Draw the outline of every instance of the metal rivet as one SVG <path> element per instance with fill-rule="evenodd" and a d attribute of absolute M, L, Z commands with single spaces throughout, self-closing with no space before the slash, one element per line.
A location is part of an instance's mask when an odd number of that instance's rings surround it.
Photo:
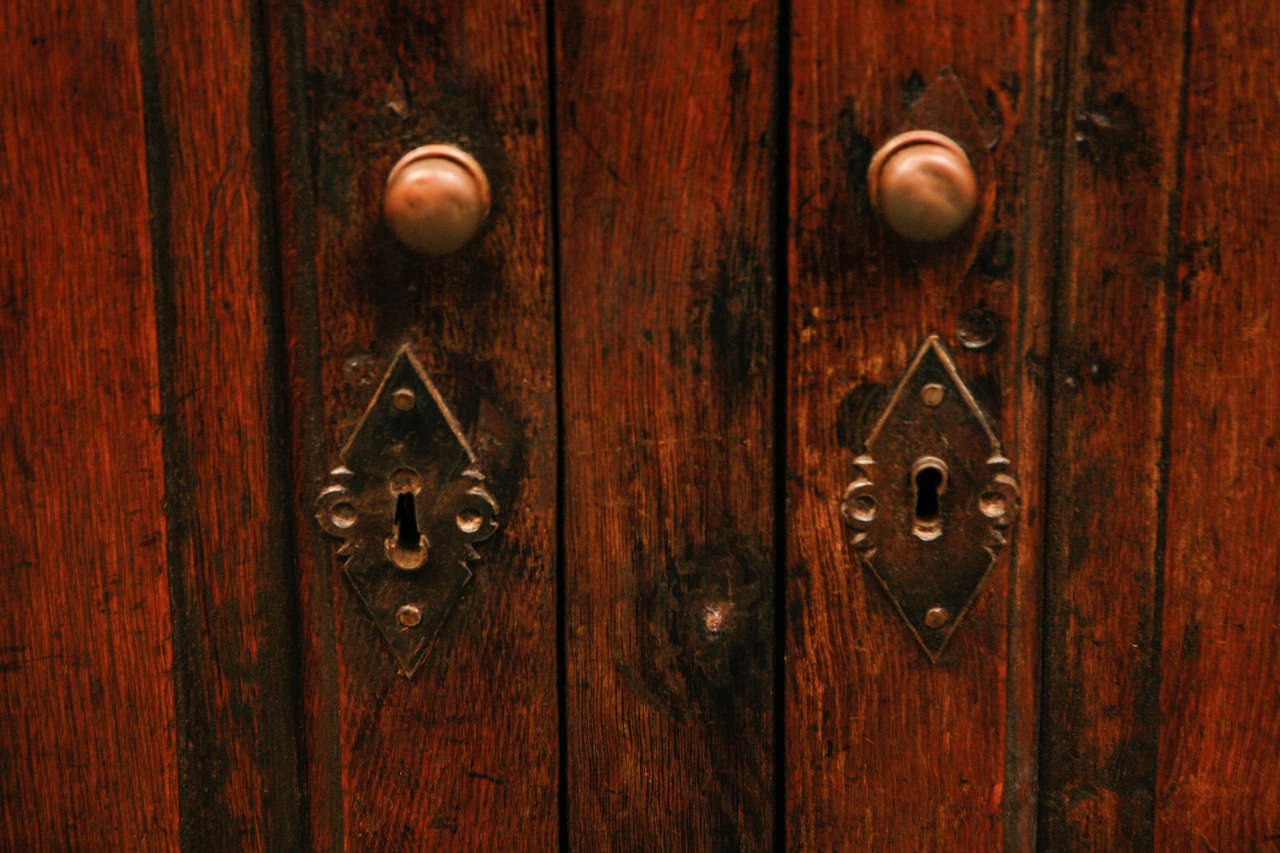
<path fill-rule="evenodd" d="M 455 519 L 455 523 L 460 531 L 466 534 L 473 534 L 480 530 L 483 523 L 483 518 L 481 514 L 472 509 L 465 509 L 458 513 Z"/>
<path fill-rule="evenodd" d="M 927 611 L 925 617 L 925 624 L 930 628 L 936 629 L 941 627 L 947 623 L 950 617 L 948 610 L 941 606 L 934 606 Z"/>
<path fill-rule="evenodd" d="M 422 487 L 422 479 L 419 473 L 411 468 L 399 468 L 393 472 L 388 479 L 388 484 L 393 494 L 418 494 Z"/>
<path fill-rule="evenodd" d="M 874 498 L 869 495 L 864 494 L 856 497 L 849 505 L 847 511 L 853 520 L 861 522 L 869 522 L 874 519 L 876 511 L 876 504 Z"/>
<path fill-rule="evenodd" d="M 490 186 L 483 170 L 474 158 L 452 145 L 428 145 L 410 151 L 395 166 L 389 175 L 384 203 L 384 215 L 390 227 L 403 244 L 415 251 L 434 256 L 449 254 L 462 247 L 475 235 L 488 213 L 490 205 Z"/>
<path fill-rule="evenodd" d="M 1007 502 L 1004 496 L 998 492 L 992 492 L 984 493 L 980 498 L 979 503 L 980 511 L 986 516 L 993 519 L 1002 517 L 1007 514 L 1008 510 Z"/>
<path fill-rule="evenodd" d="M 936 132 L 919 130 L 896 135 L 875 153 L 868 171 L 868 188 L 872 205 L 891 228 L 905 239 L 922 242 L 940 242 L 958 231 L 971 217 L 978 199 L 977 179 L 967 155 L 954 140 Z"/>
<path fill-rule="evenodd" d="M 704 628 L 707 632 L 713 634 L 719 634 L 725 630 L 732 604 L 720 602 L 706 605 L 702 612 Z"/>
<path fill-rule="evenodd" d="M 414 406 L 416 397 L 413 391 L 407 388 L 400 388 L 393 393 L 393 405 L 398 409 L 402 411 L 410 411 Z"/>
<path fill-rule="evenodd" d="M 926 406 L 935 407 L 941 403 L 945 395 L 945 389 L 941 384 L 935 383 L 929 383 L 922 388 L 921 395 L 922 401 Z"/>
<path fill-rule="evenodd" d="M 966 349 L 975 350 L 983 349 L 993 343 L 1000 331 L 1001 320 L 994 312 L 981 308 L 971 308 L 962 314 L 957 323 L 957 337 Z"/>
<path fill-rule="evenodd" d="M 331 520 L 333 525 L 338 528 L 345 529 L 353 526 L 357 519 L 357 512 L 354 506 L 350 502 L 343 501 L 333 505 L 331 512 Z"/>
<path fill-rule="evenodd" d="M 396 615 L 398 623 L 404 627 L 413 627 L 417 625 L 421 622 L 422 614 L 420 608 L 415 605 L 409 604 L 399 608 Z"/>

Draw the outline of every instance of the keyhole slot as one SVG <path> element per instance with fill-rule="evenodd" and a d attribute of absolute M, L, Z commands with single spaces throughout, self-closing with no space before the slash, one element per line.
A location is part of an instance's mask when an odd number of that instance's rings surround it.
<path fill-rule="evenodd" d="M 398 545 L 402 550 L 417 550 L 421 537 L 417 524 L 415 500 L 412 492 L 405 492 L 398 495 L 393 521 Z"/>
<path fill-rule="evenodd" d="M 930 541 L 942 535 L 941 497 L 946 491 L 948 476 L 946 464 L 936 457 L 921 457 L 912 468 L 912 481 L 914 489 L 914 509 L 913 532 L 916 537 L 924 541 Z"/>
<path fill-rule="evenodd" d="M 392 474 L 389 482 L 390 488 L 395 497 L 391 534 L 385 542 L 387 556 L 395 565 L 406 570 L 418 569 L 426 562 L 428 551 L 428 539 L 419 529 L 415 496 L 421 491 L 421 477 L 414 469 L 402 468 Z"/>

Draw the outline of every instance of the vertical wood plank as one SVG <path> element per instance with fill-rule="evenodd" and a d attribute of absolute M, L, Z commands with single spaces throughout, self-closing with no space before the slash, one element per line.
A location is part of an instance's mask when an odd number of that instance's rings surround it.
<path fill-rule="evenodd" d="M 298 675 L 285 447 L 283 377 L 268 169 L 270 155 L 261 90 L 263 71 L 255 54 L 255 8 L 239 1 L 212 5 L 144 1 L 144 40 L 154 72 L 149 130 L 161 323 L 162 382 L 168 481 L 169 555 L 172 578 L 181 783 L 181 835 L 184 845 L 286 850 L 302 845 L 295 706 Z"/>
<path fill-rule="evenodd" d="M 1032 162 L 1028 119 L 1042 110 L 1030 63 L 1027 2 L 840 3 L 800 0 L 793 3 L 789 254 L 791 269 L 788 354 L 786 778 L 788 849 L 965 850 L 1033 847 L 1036 638 L 1044 394 L 1036 379 L 1048 349 L 1048 315 L 1043 264 L 1045 231 L 1036 180 L 1025 173 Z M 1011 537 L 940 662 L 931 664 L 873 577 L 857 561 L 838 507 L 866 430 L 859 412 L 873 416 L 924 340 L 936 332 L 948 346 L 996 426 L 1021 487 L 1023 510 Z M 983 198 L 976 223 L 943 247 L 919 248 L 893 237 L 878 223 L 867 202 L 865 173 L 875 147 L 908 126 L 958 133 L 978 169 Z M 973 350 L 961 345 L 960 328 L 997 327 L 993 343 Z"/>
<path fill-rule="evenodd" d="M 1056 294 L 1054 353 L 1049 377 L 1053 395 L 1046 551 L 1043 722 L 1041 734 L 1041 836 L 1050 849 L 1142 850 L 1151 848 L 1159 655 L 1158 588 L 1163 531 L 1159 519 L 1164 422 L 1168 287 L 1175 274 L 1170 231 L 1175 215 L 1183 58 L 1184 0 L 1166 0 L 1141 6 L 1076 2 L 1065 31 L 1069 72 L 1066 115 L 1047 132 L 1063 138 L 1064 208 Z"/>
<path fill-rule="evenodd" d="M 0 390 L 6 402 L 0 418 L 0 473 L 7 488 L 0 520 L 0 780 L 0 845 L 8 849 L 177 849 L 178 802 L 165 545 L 164 491 L 156 335 L 137 24 L 132 2 L 57 4 L 13 2 L 0 5 L 0 321 Z"/>
<path fill-rule="evenodd" d="M 1170 366 L 1172 387 L 1168 467 L 1168 553 L 1164 578 L 1159 750 L 1155 839 L 1158 849 L 1264 850 L 1280 844 L 1280 642 L 1278 635 L 1280 543 L 1280 505 L 1273 499 L 1280 456 L 1280 390 L 1274 375 L 1280 360 L 1280 289 L 1275 278 L 1280 255 L 1274 236 L 1280 208 L 1274 188 L 1280 180 L 1280 155 L 1273 138 L 1280 115 L 1280 95 L 1270 77 L 1280 61 L 1280 6 L 1239 1 L 1196 5 L 1191 29 L 1179 275 Z"/>
<path fill-rule="evenodd" d="M 571 850 L 768 850 L 773 834 L 773 598 L 772 330 L 774 250 L 770 211 L 773 195 L 776 7 L 766 2 L 693 3 L 656 1 L 619 4 L 563 3 L 555 6 L 563 396 L 568 840 Z"/>
<path fill-rule="evenodd" d="M 411 3 L 346 0 L 327 4 L 268 4 L 268 35 L 281 181 L 281 226 L 292 393 L 299 403 L 297 507 L 312 841 L 317 849 L 490 849 L 543 851 L 555 846 L 557 811 L 555 552 L 556 433 L 554 307 L 549 265 L 549 178 L 545 10 L 539 3 L 455 2 Z M 483 545 L 467 595 L 449 617 L 427 662 L 411 680 L 404 678 L 337 567 L 334 544 L 314 524 L 315 497 L 398 347 L 409 342 L 477 445 L 506 456 L 488 483 L 501 505 L 501 529 Z M 403 250 L 381 220 L 382 191 L 390 167 L 409 149 L 433 142 L 453 142 L 473 154 L 489 174 L 495 205 L 474 244 L 445 259 L 426 259 Z M 514 437 L 484 434 L 477 413 L 495 412 L 513 427 Z"/>

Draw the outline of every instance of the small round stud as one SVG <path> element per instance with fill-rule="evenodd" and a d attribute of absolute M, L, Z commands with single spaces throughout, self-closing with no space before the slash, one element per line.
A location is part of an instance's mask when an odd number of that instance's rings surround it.
<path fill-rule="evenodd" d="M 868 170 L 868 185 L 871 203 L 889 227 L 906 239 L 918 242 L 937 242 L 952 236 L 970 219 L 976 206 L 978 196 L 977 179 L 969 159 L 961 147 L 950 138 L 936 132 L 919 130 L 896 135 L 875 153 Z"/>
<path fill-rule="evenodd" d="M 396 617 L 399 624 L 404 627 L 409 628 L 417 626 L 421 622 L 422 616 L 421 609 L 415 605 L 408 604 L 400 607 L 397 611 Z"/>
<path fill-rule="evenodd" d="M 945 395 L 945 388 L 941 384 L 935 383 L 929 383 L 924 386 L 921 391 L 922 402 L 927 406 L 932 407 L 938 406 L 942 401 Z"/>
<path fill-rule="evenodd" d="M 925 614 L 925 623 L 927 627 L 934 629 L 941 628 L 949 621 L 950 615 L 946 608 L 941 606 L 933 606 Z"/>
<path fill-rule="evenodd" d="M 400 388 L 395 391 L 392 396 L 393 404 L 397 410 L 408 411 L 414 407 L 415 399 L 415 394 L 410 388 Z"/>
<path fill-rule="evenodd" d="M 707 633 L 714 635 L 721 634 L 727 629 L 733 604 L 729 602 L 714 602 L 706 605 L 702 611 L 703 626 Z"/>
<path fill-rule="evenodd" d="M 399 160 L 389 175 L 384 202 L 384 215 L 390 227 L 403 244 L 415 251 L 434 256 L 441 256 L 458 250 L 475 235 L 488 213 L 490 205 L 490 187 L 484 171 L 472 156 L 452 145 L 428 145 L 412 150 Z"/>
<path fill-rule="evenodd" d="M 354 506 L 350 502 L 344 501 L 340 501 L 332 506 L 330 518 L 334 527 L 341 529 L 346 529 L 352 527 L 356 522 L 358 514 Z"/>

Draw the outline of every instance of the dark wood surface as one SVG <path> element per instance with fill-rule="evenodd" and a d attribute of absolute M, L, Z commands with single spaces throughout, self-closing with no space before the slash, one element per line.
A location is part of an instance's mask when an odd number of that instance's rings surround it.
<path fill-rule="evenodd" d="M 1190 27 L 1178 273 L 1168 369 L 1170 376 L 1166 557 L 1162 589 L 1162 629 L 1155 839 L 1160 849 L 1268 850 L 1280 846 L 1280 642 L 1278 638 L 1280 543 L 1280 505 L 1271 498 L 1280 465 L 1280 389 L 1275 378 L 1280 359 L 1277 268 L 1280 252 L 1274 237 L 1280 204 L 1272 189 L 1280 178 L 1280 153 L 1271 142 L 1280 114 L 1280 95 L 1266 74 L 1280 62 L 1280 7 L 1236 1 L 1211 7 L 1197 3 Z"/>
<path fill-rule="evenodd" d="M 148 134 L 159 319 L 160 379 L 165 444 L 170 592 L 173 604 L 174 680 L 178 710 L 181 838 L 184 847 L 288 850 L 298 845 L 303 827 L 296 731 L 298 679 L 289 472 L 284 449 L 286 401 L 271 198 L 270 149 L 261 85 L 264 72 L 252 3 L 144 5 L 143 42 L 148 71 Z"/>
<path fill-rule="evenodd" d="M 0 6 L 0 227 L 4 248 L 0 274 L 0 474 L 6 487 L 0 539 L 0 847 L 11 850 L 74 849 L 91 844 L 115 849 L 173 849 L 178 841 L 178 785 L 166 544 L 156 329 L 138 33 L 133 4 L 101 2 L 51 8 L 46 3 L 18 2 Z"/>
<path fill-rule="evenodd" d="M 352 2 L 269 6 L 267 24 L 272 96 L 279 122 L 281 234 L 297 458 L 296 493 L 312 843 L 316 849 L 551 849 L 557 832 L 557 775 L 555 555 L 556 442 L 553 304 L 549 260 L 549 172 L 545 16 L 539 5 Z M 499 534 L 483 545 L 467 595 L 450 616 L 427 663 L 406 680 L 336 567 L 335 543 L 321 534 L 313 519 L 315 497 L 398 347 L 409 342 L 468 432 L 502 510 Z M 449 141 L 473 153 L 489 175 L 496 204 L 476 242 L 443 261 L 423 258 L 403 250 L 381 220 L 382 191 L 391 166 L 411 147 Z"/>
<path fill-rule="evenodd" d="M 568 844 L 575 850 L 766 850 L 774 840 L 773 436 L 773 196 L 776 9 L 770 3 L 643 2 L 605 5 L 572 1 L 555 6 L 563 414 Z"/>
<path fill-rule="evenodd" d="M 1053 395 L 1047 529 L 1040 799 L 1041 833 L 1050 849 L 1143 850 L 1151 847 L 1159 656 L 1158 578 L 1164 559 L 1162 518 L 1169 293 L 1177 262 L 1170 228 L 1175 228 L 1183 61 L 1184 1 L 1144 5 L 1077 3 L 1061 23 L 1067 49 L 1053 48 L 1065 71 L 1053 96 L 1063 98 L 1064 109 L 1041 129 L 1061 150 L 1063 201 L 1059 250 L 1050 273 L 1056 280 L 1054 354 L 1047 378 Z"/>
<path fill-rule="evenodd" d="M 0 7 L 0 471 L 9 491 L 0 534 L 0 840 L 4 849 L 877 850 L 1266 850 L 1280 846 L 1280 549 L 1272 490 L 1280 459 L 1275 229 L 1280 11 L 1265 3 L 820 2 L 525 4 L 442 2 L 97 3 L 49 7 L 21 0 Z M 869 419 L 928 334 L 938 333 L 996 424 L 1023 496 L 1017 527 L 940 662 L 932 664 L 849 547 L 838 504 Z M 503 523 L 424 667 L 406 680 L 355 597 L 313 515 L 317 494 L 393 354 L 411 343 L 480 451 Z M 976 222 L 948 245 L 924 250 L 887 234 L 866 204 L 865 168 L 877 144 L 913 125 L 951 133 L 974 159 L 983 193 Z M 494 209 L 475 243 L 451 257 L 429 261 L 402 250 L 379 216 L 386 172 L 403 152 L 427 142 L 454 142 L 477 156 L 493 182 Z M 971 351 L 958 333 L 975 312 L 1000 327 L 992 345 Z"/>
<path fill-rule="evenodd" d="M 1024 4 L 932 3 L 927 14 L 909 4 L 793 3 L 791 116 L 789 345 L 787 378 L 786 807 L 789 850 L 840 850 L 853 839 L 865 849 L 1026 849 L 1034 844 L 1034 694 L 1037 537 L 1044 423 L 1042 394 L 1026 376 L 1047 355 L 1046 284 L 1027 257 L 1038 251 L 1023 231 L 1036 209 L 1025 192 L 1027 102 L 1032 89 Z M 1014 548 L 1003 551 L 939 664 L 931 663 L 870 573 L 859 566 L 838 508 L 868 425 L 929 334 L 939 334 L 993 418 L 1025 495 Z M 904 243 L 879 225 L 867 203 L 865 173 L 873 150 L 896 132 L 913 126 L 943 131 L 961 142 L 977 170 L 982 196 L 976 222 L 946 245 L 926 249 Z M 962 316 L 974 310 L 1000 324 L 992 345 L 970 352 L 957 339 Z"/>

